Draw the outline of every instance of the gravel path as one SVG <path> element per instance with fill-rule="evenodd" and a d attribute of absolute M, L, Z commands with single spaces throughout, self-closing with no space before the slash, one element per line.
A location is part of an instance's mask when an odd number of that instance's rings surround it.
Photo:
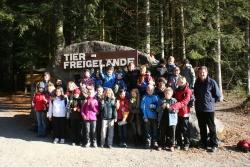
<path fill-rule="evenodd" d="M 72 146 L 68 144 L 62 144 L 54 145 L 51 138 L 44 138 L 46 139 L 37 138 L 35 133 L 29 130 L 30 126 L 29 116 L 28 118 L 29 105 L 24 103 L 18 104 L 9 101 L 5 97 L 1 97 L 0 100 L 0 167 L 19 167 L 34 166 L 39 167 L 50 166 L 54 167 L 61 166 L 110 166 L 118 167 L 123 166 L 177 166 L 175 167 L 183 166 L 202 167 L 207 166 L 209 167 L 214 166 L 232 166 L 236 167 L 241 166 L 250 166 L 250 153 L 242 153 L 235 150 L 232 146 L 222 147 L 215 153 L 211 153 L 194 148 L 190 149 L 188 152 L 180 151 L 171 152 L 165 151 L 146 150 L 138 148 L 129 148 L 125 149 L 119 148 L 108 149 L 104 148 L 84 148 L 77 146 Z M 222 117 L 226 122 L 226 116 L 224 119 L 223 114 L 227 114 L 228 116 L 233 117 L 234 113 L 226 113 L 220 112 L 218 117 Z M 235 114 L 235 118 L 240 116 Z"/>

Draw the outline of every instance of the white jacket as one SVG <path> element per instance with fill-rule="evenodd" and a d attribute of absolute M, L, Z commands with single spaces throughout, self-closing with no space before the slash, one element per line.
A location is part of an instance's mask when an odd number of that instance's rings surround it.
<path fill-rule="evenodd" d="M 59 97 L 56 97 L 53 101 L 52 103 L 52 100 L 50 101 L 49 106 L 48 115 L 47 113 L 48 118 L 52 118 L 52 116 L 55 117 L 66 117 L 66 110 L 65 101 L 66 99 L 61 100 Z"/>

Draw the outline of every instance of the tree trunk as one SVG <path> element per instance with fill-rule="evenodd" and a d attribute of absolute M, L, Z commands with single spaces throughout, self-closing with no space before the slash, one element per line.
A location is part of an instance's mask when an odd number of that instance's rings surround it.
<path fill-rule="evenodd" d="M 150 33 L 151 29 L 150 24 L 150 0 L 146 0 L 146 54 L 149 55 L 150 55 Z"/>
<path fill-rule="evenodd" d="M 164 51 L 164 42 L 165 44 L 164 40 L 165 42 L 164 37 L 164 19 L 163 8 L 163 4 L 165 4 L 164 2 L 166 1 L 162 0 L 160 3 L 160 32 L 161 46 L 161 57 L 163 60 L 165 56 Z"/>
<path fill-rule="evenodd" d="M 247 56 L 247 62 L 249 62 L 250 62 L 250 21 L 248 18 L 247 23 L 247 27 L 246 31 L 247 39 L 247 51 L 248 49 Z M 248 96 L 250 96 L 250 64 L 248 63 L 248 85 L 247 89 L 248 93 Z"/>
<path fill-rule="evenodd" d="M 182 2 L 181 3 L 181 8 L 180 6 L 181 12 L 181 31 L 182 35 L 181 33 L 182 39 L 182 51 L 183 59 L 186 59 L 186 52 L 185 37 L 185 23 L 184 14 L 184 10 Z"/>
<path fill-rule="evenodd" d="M 173 37 L 174 33 L 173 22 L 173 1 L 171 0 L 169 0 L 169 17 L 170 31 L 169 30 L 170 36 L 169 35 L 170 43 L 170 56 L 174 56 L 174 44 Z"/>
<path fill-rule="evenodd" d="M 217 43 L 217 79 L 219 87 L 219 88 L 221 92 L 222 97 L 221 98 L 223 99 L 222 83 L 221 67 L 221 34 L 220 19 L 220 0 L 217 0 L 217 23 L 216 21 L 217 29 L 218 36 Z"/>
<path fill-rule="evenodd" d="M 101 34 L 102 40 L 103 41 L 105 41 L 105 1 L 103 1 L 102 4 L 102 16 L 100 17 L 102 17 L 101 21 L 102 20 L 101 24 L 102 24 L 101 28 L 102 27 L 101 29 L 102 35 Z"/>

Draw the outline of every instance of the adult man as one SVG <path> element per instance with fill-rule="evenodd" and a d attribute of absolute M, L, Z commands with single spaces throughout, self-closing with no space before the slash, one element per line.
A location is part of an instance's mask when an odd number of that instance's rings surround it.
<path fill-rule="evenodd" d="M 208 77 L 208 71 L 206 66 L 203 66 L 198 69 L 198 77 L 196 81 L 194 86 L 195 104 L 195 108 L 199 126 L 200 130 L 201 142 L 201 147 L 205 148 L 210 147 L 212 148 L 211 151 L 214 152 L 216 151 L 218 146 L 217 139 L 216 130 L 216 126 L 214 122 L 214 106 L 215 102 L 219 101 L 221 94 L 217 84 L 216 81 Z M 209 129 L 209 142 L 208 140 L 207 125 Z"/>
<path fill-rule="evenodd" d="M 193 89 L 195 81 L 195 73 L 193 68 L 188 59 L 185 59 L 183 62 L 183 68 L 181 72 L 181 75 L 184 76 L 189 84 L 189 86 L 192 90 Z"/>

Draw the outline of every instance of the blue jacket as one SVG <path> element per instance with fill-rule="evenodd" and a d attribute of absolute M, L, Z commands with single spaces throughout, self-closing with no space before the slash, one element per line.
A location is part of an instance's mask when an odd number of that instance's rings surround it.
<path fill-rule="evenodd" d="M 215 102 L 219 101 L 221 94 L 218 86 L 215 80 L 214 80 L 209 77 L 203 82 L 199 79 L 196 80 L 194 87 L 195 104 L 195 108 L 196 112 L 214 112 L 214 108 Z"/>
<path fill-rule="evenodd" d="M 100 74 L 103 80 L 103 87 L 106 88 L 111 88 L 111 89 L 115 86 L 116 76 L 114 72 L 112 75 L 109 75 L 105 73 L 104 74 L 101 70 Z"/>
<path fill-rule="evenodd" d="M 142 98 L 141 103 L 141 110 L 143 113 L 143 119 L 149 119 L 147 118 L 153 119 L 157 119 L 157 111 L 159 100 L 158 96 L 154 95 L 146 95 Z"/>

